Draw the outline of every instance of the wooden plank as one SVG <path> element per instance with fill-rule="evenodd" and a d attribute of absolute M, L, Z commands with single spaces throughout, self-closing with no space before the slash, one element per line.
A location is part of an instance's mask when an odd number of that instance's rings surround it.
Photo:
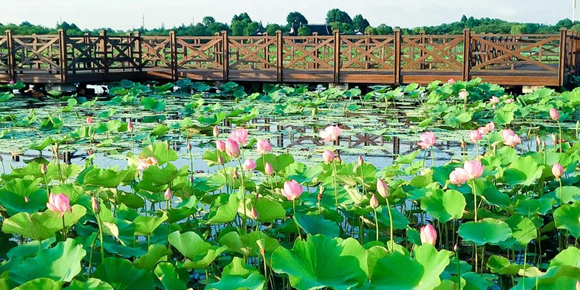
<path fill-rule="evenodd" d="M 470 73 L 472 57 L 472 47 L 471 32 L 469 28 L 465 28 L 463 32 L 463 59 L 462 78 L 460 78 L 464 81 L 469 81 L 470 79 Z"/>
<path fill-rule="evenodd" d="M 402 42 L 400 29 L 395 29 L 394 32 L 394 44 L 395 48 L 394 65 L 394 76 L 393 83 L 396 84 L 401 84 L 401 42 Z"/>
<path fill-rule="evenodd" d="M 567 44 L 567 29 L 565 28 L 561 28 L 560 33 L 560 50 L 559 61 L 558 80 L 558 84 L 559 86 L 563 86 L 565 82 L 566 78 L 565 71 L 566 67 L 567 47 L 566 42 Z"/>
<path fill-rule="evenodd" d="M 170 40 L 170 47 L 171 63 L 170 61 L 171 67 L 171 73 L 173 81 L 177 80 L 177 40 L 175 32 L 173 30 L 169 32 Z"/>
<path fill-rule="evenodd" d="M 15 67 L 16 66 L 15 61 L 15 54 L 14 47 L 13 38 L 11 30 L 6 30 L 7 45 L 8 63 L 8 70 L 9 80 L 15 80 L 16 76 Z"/>
<path fill-rule="evenodd" d="M 229 45 L 228 32 L 224 30 L 223 32 L 222 30 L 222 47 L 223 45 L 222 51 L 222 55 L 223 59 L 222 68 L 223 74 L 222 72 L 223 81 L 226 82 L 229 80 Z"/>
<path fill-rule="evenodd" d="M 276 79 L 278 83 L 282 83 L 284 80 L 284 71 L 283 73 L 284 67 L 284 43 L 282 31 L 278 30 L 276 32 Z"/>
<path fill-rule="evenodd" d="M 67 76 L 68 72 L 67 67 L 68 58 L 67 51 L 67 44 L 66 33 L 63 29 L 59 29 L 58 31 L 59 37 L 59 41 L 60 63 L 60 73 L 61 77 L 60 79 L 61 83 L 66 84 L 67 82 Z"/>
<path fill-rule="evenodd" d="M 334 64 L 333 71 L 334 75 L 333 80 L 334 83 L 339 83 L 340 77 L 340 70 L 341 62 L 340 64 L 341 46 L 341 41 L 340 34 L 339 30 L 334 30 Z"/>

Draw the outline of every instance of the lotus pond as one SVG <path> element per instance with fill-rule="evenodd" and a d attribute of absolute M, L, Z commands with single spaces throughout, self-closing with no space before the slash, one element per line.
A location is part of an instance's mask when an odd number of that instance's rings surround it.
<path fill-rule="evenodd" d="M 0 289 L 469 289 L 580 289 L 580 228 L 579 123 L 580 89 L 560 93 L 546 87 L 524 95 L 515 95 L 498 86 L 475 80 L 468 82 L 434 82 L 427 86 L 373 87 L 368 93 L 356 88 L 347 90 L 266 85 L 256 92 L 235 83 L 212 85 L 184 80 L 166 84 L 122 82 L 108 85 L 108 95 L 91 97 L 65 96 L 52 90 L 40 98 L 13 93 L 24 84 L 0 85 L 0 223 Z"/>

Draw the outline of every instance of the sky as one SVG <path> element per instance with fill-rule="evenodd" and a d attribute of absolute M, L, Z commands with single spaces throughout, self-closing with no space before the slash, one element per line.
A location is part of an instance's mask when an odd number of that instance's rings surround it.
<path fill-rule="evenodd" d="M 462 15 L 481 17 L 499 18 L 516 22 L 532 22 L 552 24 L 563 18 L 572 18 L 572 0 L 477 0 L 348 0 L 247 0 L 243 1 L 229 0 L 46 0 L 0 0 L 1 13 L 0 23 L 20 23 L 24 21 L 51 27 L 61 20 L 76 24 L 82 29 L 91 29 L 105 27 L 122 30 L 141 27 L 144 15 L 146 29 L 162 26 L 170 27 L 200 22 L 204 16 L 213 16 L 217 21 L 230 23 L 232 15 L 247 12 L 253 20 L 262 21 L 264 25 L 271 23 L 284 24 L 288 12 L 299 11 L 308 19 L 309 23 L 324 23 L 326 12 L 334 7 L 347 11 L 351 17 L 360 13 L 374 26 L 383 23 L 391 26 L 410 27 L 429 26 L 458 21 Z"/>

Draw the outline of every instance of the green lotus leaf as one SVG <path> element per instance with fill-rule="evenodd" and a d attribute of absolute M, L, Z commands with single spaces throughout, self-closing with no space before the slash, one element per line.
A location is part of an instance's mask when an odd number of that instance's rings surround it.
<path fill-rule="evenodd" d="M 265 278 L 254 268 L 245 263 L 244 260 L 238 257 L 234 257 L 231 263 L 224 267 L 222 274 L 222 279 L 218 282 L 209 284 L 206 289 L 239 289 L 260 290 L 264 288 Z"/>
<path fill-rule="evenodd" d="M 535 184 L 536 180 L 542 176 L 544 166 L 540 165 L 534 157 L 530 156 L 516 158 L 508 168 L 503 174 L 503 177 L 507 183 L 511 186 L 520 185 L 527 186 Z"/>
<path fill-rule="evenodd" d="M 55 247 L 41 251 L 34 257 L 26 259 L 22 262 L 10 269 L 10 279 L 17 284 L 22 284 L 28 281 L 38 278 L 49 278 L 58 281 L 70 282 L 76 275 L 82 271 L 81 262 L 86 253 L 82 246 L 71 239 L 67 239 L 67 241 L 58 243 Z"/>
<path fill-rule="evenodd" d="M 95 278 L 90 278 L 83 282 L 77 280 L 73 280 L 70 285 L 70 286 L 65 289 L 67 290 L 113 290 L 113 287 L 109 284 L 105 282 Z"/>
<path fill-rule="evenodd" d="M 453 190 L 449 190 L 445 191 L 437 189 L 430 192 L 431 194 L 421 200 L 421 208 L 441 222 L 446 222 L 452 219 L 458 219 L 462 217 L 466 204 L 465 197 L 459 191 Z"/>
<path fill-rule="evenodd" d="M 286 216 L 286 211 L 282 205 L 278 202 L 264 198 L 258 198 L 254 205 L 256 210 L 258 214 L 258 220 L 261 222 L 272 222 L 277 219 L 284 219 Z"/>
<path fill-rule="evenodd" d="M 512 264 L 507 258 L 500 256 L 496 255 L 492 255 L 487 262 L 487 267 L 490 269 L 491 273 L 499 274 L 504 275 L 516 275 L 525 266 L 517 264 Z"/>
<path fill-rule="evenodd" d="M 181 280 L 178 272 L 174 265 L 168 262 L 160 262 L 155 268 L 154 273 L 161 283 L 166 290 L 183 290 L 187 289 L 187 283 Z"/>
<path fill-rule="evenodd" d="M 357 241 L 351 238 L 344 240 L 337 238 L 333 239 L 320 235 L 312 236 L 308 235 L 307 241 L 299 240 L 294 241 L 294 246 L 291 250 L 281 247 L 276 250 L 272 256 L 272 268 L 275 272 L 289 275 L 291 285 L 298 289 L 316 289 L 324 287 L 331 287 L 335 289 L 348 289 L 357 286 L 361 286 L 366 280 L 368 270 L 365 251 Z"/>
<path fill-rule="evenodd" d="M 31 280 L 19 286 L 12 289 L 13 290 L 58 290 L 62 289 L 60 285 L 58 283 L 51 279 L 47 278 L 37 278 L 32 280 Z"/>
<path fill-rule="evenodd" d="M 10 216 L 17 214 L 21 212 L 32 213 L 36 212 L 45 208 L 48 200 L 47 197 L 46 190 L 42 188 L 39 188 L 39 183 L 40 179 L 28 178 L 23 179 L 17 178 L 7 182 L 4 187 L 0 189 L 0 202 Z"/>
<path fill-rule="evenodd" d="M 520 215 L 513 215 L 505 221 L 509 225 L 512 230 L 512 237 L 506 240 L 505 243 L 514 243 L 520 248 L 524 247 L 530 243 L 530 241 L 537 238 L 537 230 L 535 224 L 529 219 Z M 512 246 L 508 246 L 505 248 L 509 248 Z"/>
<path fill-rule="evenodd" d="M 161 261 L 165 261 L 167 260 L 166 256 L 171 254 L 172 252 L 163 245 L 161 244 L 155 244 L 151 245 L 150 244 L 147 254 L 140 257 L 133 262 L 136 268 L 149 270 L 153 270 L 157 264 Z"/>
<path fill-rule="evenodd" d="M 152 234 L 161 224 L 167 220 L 167 216 L 165 211 L 161 217 L 149 216 L 139 216 L 132 221 L 135 226 L 135 235 L 137 236 L 141 235 L 144 236 L 148 236 Z"/>
<path fill-rule="evenodd" d="M 133 264 L 129 261 L 124 259 L 109 257 L 104 260 L 96 269 L 93 276 L 111 285 L 114 289 L 135 290 L 151 290 L 155 289 L 154 279 L 152 274 L 149 270 L 135 268 Z"/>
<path fill-rule="evenodd" d="M 124 170 L 102 169 L 94 167 L 88 171 L 84 177 L 83 184 L 90 186 L 100 186 L 108 188 L 117 188 L 121 183 L 125 177 L 128 172 Z"/>
<path fill-rule="evenodd" d="M 458 230 L 458 234 L 466 241 L 474 242 L 478 245 L 491 244 L 496 244 L 504 241 L 511 237 L 512 237 L 512 231 L 508 224 L 502 221 L 490 218 L 486 218 L 477 222 L 468 222 L 461 225 Z"/>
<path fill-rule="evenodd" d="M 337 237 L 340 233 L 340 229 L 338 225 L 334 222 L 329 220 L 324 219 L 321 215 L 316 214 L 310 215 L 297 214 L 295 217 L 297 224 L 307 233 L 313 235 L 321 234 L 330 238 Z"/>
<path fill-rule="evenodd" d="M 157 143 L 146 146 L 142 151 L 138 157 L 141 158 L 154 157 L 158 162 L 160 166 L 168 162 L 177 160 L 178 158 L 177 152 L 171 148 L 167 149 L 165 142 L 157 142 Z M 138 159 L 137 162 L 138 164 Z"/>
<path fill-rule="evenodd" d="M 550 262 L 550 267 L 561 266 L 566 265 L 576 267 L 580 269 L 580 249 L 579 249 L 575 247 L 571 246 L 557 254 Z"/>
<path fill-rule="evenodd" d="M 558 229 L 564 229 L 569 231 L 571 235 L 577 239 L 580 238 L 580 201 L 578 201 L 573 204 L 569 205 L 566 204 L 561 206 L 553 212 L 555 224 Z"/>
<path fill-rule="evenodd" d="M 396 229 L 405 229 L 409 223 L 409 221 L 406 216 L 400 213 L 397 209 L 392 207 L 391 209 L 391 213 L 393 217 L 393 227 Z M 390 226 L 390 220 L 386 206 L 382 206 L 377 208 L 377 212 L 378 220 L 386 226 Z"/>
<path fill-rule="evenodd" d="M 287 167 L 295 162 L 294 157 L 290 154 L 281 154 L 277 156 L 273 154 L 266 154 L 261 157 L 256 159 L 256 170 L 264 172 L 264 164 L 269 163 L 272 167 L 275 172 L 281 172 Z"/>
<path fill-rule="evenodd" d="M 235 194 L 230 195 L 227 204 L 219 205 L 217 209 L 210 212 L 208 222 L 210 224 L 216 224 L 230 222 L 236 217 L 238 210 L 239 203 L 240 201 Z"/>
<path fill-rule="evenodd" d="M 220 254 L 227 248 L 224 246 L 220 247 L 207 242 L 194 232 L 187 232 L 180 234 L 177 230 L 169 235 L 168 239 L 169 243 L 179 251 L 185 257 L 190 260 L 184 263 L 183 267 L 200 269 L 205 268 Z"/>
<path fill-rule="evenodd" d="M 241 235 L 234 231 L 232 231 L 224 235 L 219 239 L 219 243 L 227 246 L 228 250 L 236 252 L 241 254 L 247 257 L 260 255 L 259 250 L 258 241 L 262 241 L 262 245 L 264 246 L 265 255 L 269 256 L 280 246 L 278 241 L 274 238 L 270 237 L 265 233 L 256 231 Z"/>
<path fill-rule="evenodd" d="M 63 224 L 62 218 L 52 211 L 44 211 L 46 212 L 29 214 L 24 212 L 19 213 L 7 219 L 5 219 L 2 225 L 2 232 L 16 234 L 39 241 L 45 240 L 51 237 L 58 231 L 62 230 Z M 80 205 L 72 205 L 72 213 L 67 212 L 64 214 L 65 226 L 69 227 L 73 225 L 86 214 L 86 209 Z"/>
<path fill-rule="evenodd" d="M 542 275 L 536 277 L 522 278 L 514 288 L 517 289 L 549 289 L 553 290 L 566 289 L 575 289 L 577 281 L 579 281 L 580 273 L 580 268 L 567 265 L 549 267 L 546 272 Z"/>

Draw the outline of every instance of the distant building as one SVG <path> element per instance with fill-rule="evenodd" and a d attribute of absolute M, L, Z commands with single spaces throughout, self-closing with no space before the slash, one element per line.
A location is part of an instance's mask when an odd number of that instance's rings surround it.
<path fill-rule="evenodd" d="M 300 25 L 294 24 L 290 27 L 289 34 L 291 36 L 297 36 L 298 34 L 298 29 L 300 26 L 304 26 L 308 28 L 312 34 L 316 32 L 319 35 L 332 35 L 332 30 L 331 26 L 324 24 L 314 24 Z"/>

